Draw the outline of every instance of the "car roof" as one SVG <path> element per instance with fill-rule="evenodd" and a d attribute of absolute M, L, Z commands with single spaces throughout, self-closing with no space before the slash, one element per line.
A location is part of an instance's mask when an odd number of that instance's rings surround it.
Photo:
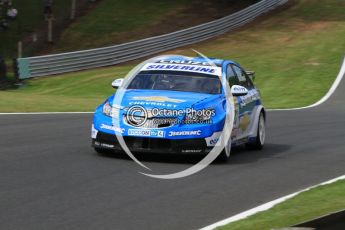
<path fill-rule="evenodd" d="M 194 57 L 187 57 L 181 56 L 177 56 L 175 57 L 163 58 L 158 60 L 157 63 L 163 63 L 188 64 L 188 63 L 193 64 L 199 64 L 208 63 L 208 60 L 210 60 L 215 63 L 216 66 L 221 67 L 222 67 L 223 63 L 226 62 L 231 63 L 229 64 L 234 64 L 238 65 L 239 64 L 231 60 L 226 60 L 214 58 L 205 58 L 200 56 Z"/>

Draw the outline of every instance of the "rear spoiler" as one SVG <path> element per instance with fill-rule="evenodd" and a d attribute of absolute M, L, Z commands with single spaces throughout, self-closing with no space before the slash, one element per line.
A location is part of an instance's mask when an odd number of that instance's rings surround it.
<path fill-rule="evenodd" d="M 245 71 L 246 73 L 251 79 L 253 82 L 255 79 L 255 72 L 253 71 Z"/>

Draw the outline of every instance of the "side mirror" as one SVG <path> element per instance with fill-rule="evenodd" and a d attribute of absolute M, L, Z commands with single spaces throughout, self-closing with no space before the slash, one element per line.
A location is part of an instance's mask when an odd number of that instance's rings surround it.
<path fill-rule="evenodd" d="M 118 89 L 122 84 L 124 79 L 122 78 L 121 78 L 114 80 L 112 83 L 112 87 L 116 89 Z"/>
<path fill-rule="evenodd" d="M 255 79 L 255 72 L 253 71 L 246 71 L 246 73 L 253 82 Z"/>
<path fill-rule="evenodd" d="M 244 87 L 239 85 L 233 85 L 231 88 L 231 92 L 233 96 L 244 96 L 248 94 L 248 92 L 247 88 Z"/>

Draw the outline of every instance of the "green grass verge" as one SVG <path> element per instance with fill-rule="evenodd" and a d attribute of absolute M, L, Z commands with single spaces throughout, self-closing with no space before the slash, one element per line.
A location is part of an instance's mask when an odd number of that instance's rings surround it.
<path fill-rule="evenodd" d="M 111 45 L 122 43 L 171 32 L 195 25 L 228 15 L 229 13 L 245 7 L 253 3 L 253 0 L 206 0 L 202 1 L 194 0 L 187 1 L 179 0 L 172 1 L 168 0 L 162 0 L 158 1 L 152 0 L 132 0 L 130 3 L 125 0 L 102 0 L 91 12 L 79 18 L 66 29 L 59 40 L 53 48 L 52 52 L 62 52 L 101 47 Z"/>
<path fill-rule="evenodd" d="M 256 71 L 257 75 L 256 83 L 262 92 L 264 104 L 269 108 L 284 108 L 306 106 L 319 100 L 328 90 L 338 73 L 345 49 L 345 16 L 343 12 L 345 1 L 333 0 L 326 0 L 317 2 L 312 0 L 299 0 L 296 4 L 286 10 L 239 31 L 230 33 L 212 40 L 166 53 L 194 55 L 190 48 L 193 48 L 211 57 L 228 58 L 239 62 L 247 69 Z M 114 91 L 110 86 L 111 81 L 117 77 L 124 76 L 133 65 L 129 64 L 120 66 L 73 73 L 59 76 L 36 79 L 26 81 L 26 86 L 19 89 L 0 92 L 0 112 L 61 111 L 91 111 L 110 94 Z"/>
<path fill-rule="evenodd" d="M 345 185 L 345 180 L 340 180 L 340 181 L 327 185 L 319 186 L 308 191 L 306 191 L 266 211 L 260 212 L 243 220 L 237 221 L 221 227 L 217 228 L 219 230 L 250 230 L 254 229 L 259 230 L 269 230 L 275 228 L 289 227 L 330 213 L 342 210 L 345 208 L 345 201 L 344 197 Z"/>
<path fill-rule="evenodd" d="M 111 86 L 111 82 L 118 77 L 125 76 L 130 69 L 131 68 L 126 66 L 124 67 L 117 67 L 115 72 L 112 68 L 96 69 L 92 71 L 74 73 L 48 78 L 33 79 L 25 82 L 25 85 L 19 89 L 13 90 L 0 91 L 0 111 L 5 112 L 29 112 L 38 111 L 40 112 L 45 111 L 49 112 L 54 111 L 90 111 L 94 110 L 96 106 L 102 102 L 115 91 Z"/>
<path fill-rule="evenodd" d="M 68 51 L 99 47 L 108 44 L 113 44 L 114 39 L 121 37 L 121 33 L 131 31 L 138 29 L 144 28 L 155 22 L 159 21 L 166 16 L 187 6 L 186 2 L 181 0 L 173 1 L 164 0 L 160 1 L 148 0 L 132 0 L 130 3 L 126 0 L 102 0 L 96 8 L 91 12 L 70 25 L 63 33 L 54 50 L 55 52 Z M 124 40 L 134 40 L 137 38 L 127 38 Z"/>
<path fill-rule="evenodd" d="M 248 69 L 256 71 L 257 75 L 256 83 L 261 90 L 265 104 L 271 108 L 286 108 L 304 106 L 314 103 L 318 100 L 327 92 L 337 75 L 345 53 L 345 15 L 342 10 L 345 6 L 345 1 L 331 0 L 318 1 L 308 0 L 299 0 L 293 7 L 270 18 L 253 27 L 234 33 L 230 33 L 215 40 L 192 47 L 210 56 L 234 59 Z"/>

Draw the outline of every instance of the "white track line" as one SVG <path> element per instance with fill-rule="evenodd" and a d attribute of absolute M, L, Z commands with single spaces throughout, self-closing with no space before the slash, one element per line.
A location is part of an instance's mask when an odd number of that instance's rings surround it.
<path fill-rule="evenodd" d="M 332 183 L 338 180 L 345 179 L 345 175 L 339 177 L 322 183 L 314 186 L 309 187 L 300 191 L 294 193 L 277 199 L 261 205 L 233 216 L 220 221 L 205 227 L 200 230 L 211 230 L 216 228 L 230 223 L 236 221 L 240 220 L 253 215 L 259 212 L 267 210 L 271 208 L 275 205 L 278 204 L 303 192 L 309 190 L 318 186 Z M 311 105 L 305 107 L 286 109 L 272 109 L 268 111 L 281 111 L 298 110 L 310 108 L 318 106 L 325 102 L 334 93 L 341 81 L 345 74 L 345 58 L 344 58 L 342 66 L 336 79 L 329 90 L 326 95 L 317 102 Z"/>
<path fill-rule="evenodd" d="M 311 189 L 319 186 L 333 183 L 339 180 L 343 180 L 345 179 L 345 175 L 338 177 L 327 181 L 317 185 L 312 186 L 294 193 L 277 199 L 261 205 L 233 216 L 220 221 L 205 227 L 204 227 L 199 230 L 212 230 L 218 227 L 237 221 L 246 218 L 255 214 L 262 211 L 265 211 L 280 203 L 281 203 L 303 192 L 307 191 Z"/>
<path fill-rule="evenodd" d="M 241 213 L 205 227 L 200 230 L 210 230 L 215 228 L 235 221 L 240 220 L 255 214 L 261 211 L 267 210 L 275 205 L 280 203 L 299 194 L 303 192 L 311 189 L 318 186 L 332 183 L 338 180 L 345 179 L 345 175 L 340 177 L 327 181 L 318 185 L 313 186 L 297 192 L 277 199 L 259 206 Z M 325 102 L 334 93 L 341 81 L 345 74 L 345 57 L 341 68 L 336 79 L 329 90 L 326 95 L 317 102 L 311 105 L 303 107 L 287 109 L 271 109 L 267 111 L 284 111 L 297 110 L 306 109 L 318 106 Z M 40 114 L 38 115 L 47 114 L 89 114 L 94 112 L 35 112 L 33 113 L 0 113 L 0 115 L 35 115 Z"/>
<path fill-rule="evenodd" d="M 281 111 L 298 110 L 310 108 L 318 106 L 326 101 L 335 91 L 345 74 L 345 58 L 344 58 L 342 66 L 337 77 L 327 94 L 317 102 L 311 105 L 303 107 L 287 109 L 268 109 L 268 111 Z M 94 112 L 29 112 L 27 113 L 0 113 L 0 115 L 37 115 L 56 114 L 90 114 Z"/>

